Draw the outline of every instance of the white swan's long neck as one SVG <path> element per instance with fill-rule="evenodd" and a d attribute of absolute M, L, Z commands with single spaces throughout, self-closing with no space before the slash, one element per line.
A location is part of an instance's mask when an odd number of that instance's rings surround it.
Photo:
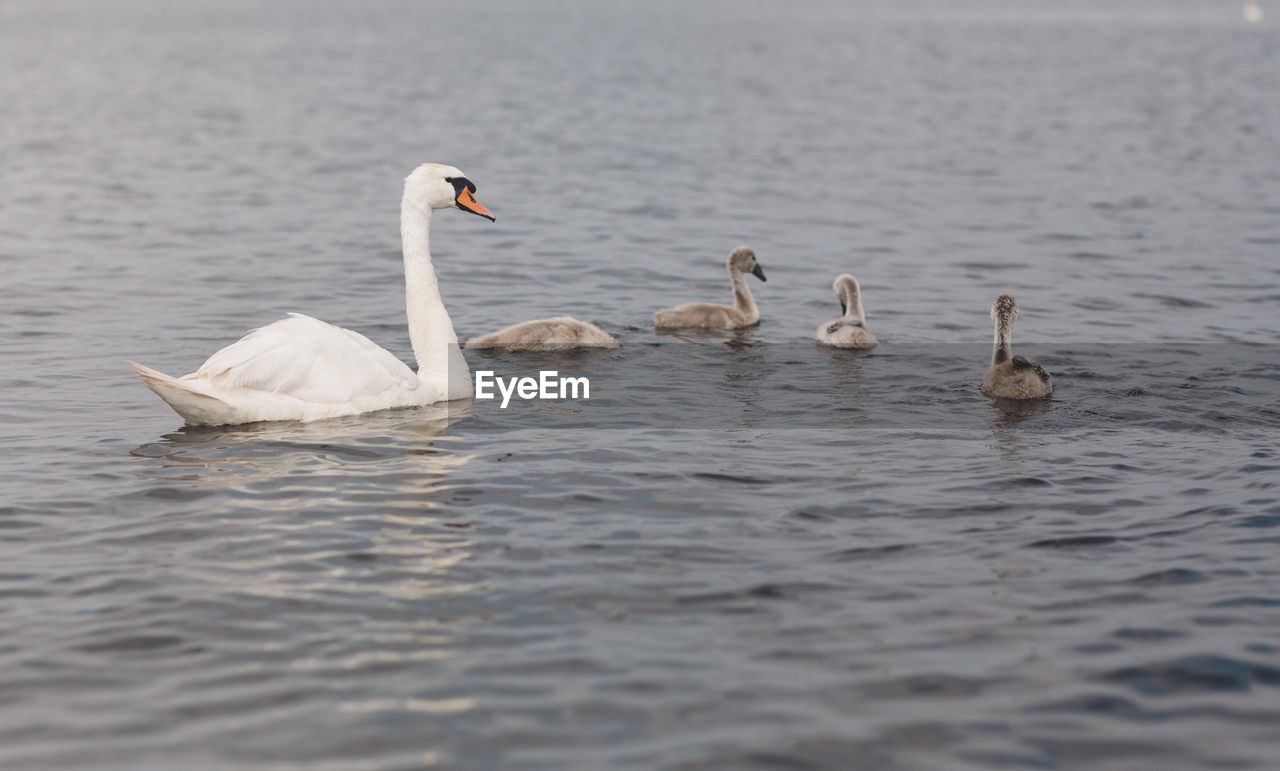
<path fill-rule="evenodd" d="M 402 202 L 401 224 L 406 290 L 406 306 L 410 339 L 418 367 L 419 379 L 444 389 L 448 399 L 464 398 L 472 394 L 472 383 L 469 368 L 461 353 L 452 323 L 442 300 L 429 249 L 430 210 L 423 211 L 406 200 Z"/>
<path fill-rule="evenodd" d="M 732 284 L 734 299 L 734 308 L 752 318 L 758 317 L 758 310 L 755 302 L 746 284 L 743 274 L 737 267 L 730 265 L 728 271 Z"/>
<path fill-rule="evenodd" d="M 1011 349 L 1011 329 L 1012 319 L 1004 315 L 999 315 L 995 322 L 995 330 L 992 363 L 999 364 L 1009 360 Z"/>

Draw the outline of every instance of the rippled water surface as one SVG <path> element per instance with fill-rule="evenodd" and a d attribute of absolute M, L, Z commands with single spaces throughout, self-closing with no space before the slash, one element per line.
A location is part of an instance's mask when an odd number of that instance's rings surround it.
<path fill-rule="evenodd" d="M 0 4 L 0 737 L 4 768 L 362 768 L 697 769 L 1274 768 L 1280 746 L 1280 177 L 1280 9 L 1249 25 L 1235 2 L 868 2 L 105 3 L 10 0 Z M 126 357 L 180 375 L 247 329 L 299 310 L 356 329 L 408 359 L 397 223 L 401 177 L 425 159 L 461 166 L 499 221 L 441 213 L 431 242 L 446 302 L 463 339 L 527 317 L 568 313 L 600 323 L 624 343 L 617 352 L 468 356 L 472 366 L 508 376 L 550 369 L 592 377 L 592 400 L 499 405 L 481 400 L 313 423 L 192 430 L 131 376 Z M 754 246 L 770 280 L 751 284 L 765 321 L 744 333 L 654 335 L 649 313 L 681 301 L 728 298 L 723 258 L 739 242 Z M 1055 372 L 1055 398 L 1020 406 L 981 397 L 992 298 L 1007 290 L 1023 305 L 1014 344 Z M 817 348 L 812 330 L 838 310 L 830 280 L 856 273 L 880 347 L 868 355 Z"/>

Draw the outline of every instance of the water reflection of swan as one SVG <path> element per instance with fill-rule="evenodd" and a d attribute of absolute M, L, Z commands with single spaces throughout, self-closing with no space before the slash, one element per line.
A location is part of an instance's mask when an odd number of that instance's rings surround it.
<path fill-rule="evenodd" d="M 864 364 L 868 353 L 867 349 L 848 348 L 833 351 L 831 356 L 825 356 L 820 359 L 822 369 L 818 372 L 830 379 L 826 389 L 831 395 L 831 411 L 835 413 L 846 413 L 852 419 L 862 422 L 866 421 L 869 416 L 865 409 L 870 389 L 865 381 L 866 375 Z M 884 415 L 893 415 L 887 411 Z"/>
<path fill-rule="evenodd" d="M 1257 23 L 1261 21 L 1263 17 L 1263 13 L 1259 5 L 1258 0 L 1247 0 L 1243 11 L 1245 19 L 1251 23 Z"/>
<path fill-rule="evenodd" d="M 183 429 L 132 451 L 137 489 L 116 505 L 132 507 L 107 534 L 112 543 L 131 544 L 129 572 L 155 584 L 146 596 L 183 597 L 179 622 L 199 636 L 216 625 L 247 645 L 288 640 L 291 652 L 283 670 L 322 680 L 336 680 L 367 672 L 397 671 L 456 656 L 463 648 L 467 626 L 484 621 L 486 588 L 472 565 L 477 548 L 470 521 L 480 516 L 458 499 L 466 465 L 478 456 L 466 439 L 451 434 L 453 424 L 470 416 L 472 405 L 452 403 L 307 424 L 275 423 L 232 428 Z M 342 711 L 416 710 L 459 713 L 476 707 L 471 700 L 446 698 L 368 703 L 357 695 L 333 705 Z"/>
<path fill-rule="evenodd" d="M 669 337 L 694 346 L 724 346 L 734 351 L 748 350 L 759 342 L 757 335 L 757 329 L 753 327 L 731 330 L 696 328 L 655 329 L 655 337 Z M 698 350 L 691 350 L 689 355 L 702 355 Z"/>
<path fill-rule="evenodd" d="M 1027 431 L 1027 427 L 1034 426 L 1040 421 L 1033 420 L 1055 407 L 1051 400 L 1034 400 L 1022 401 L 999 399 L 990 402 L 991 414 L 989 425 L 992 434 L 990 447 L 1001 454 L 1008 465 L 1002 466 L 1002 472 L 1013 477 L 1025 469 L 1032 477 L 1043 471 L 1031 471 L 1032 466 L 1041 468 L 1034 463 L 1024 468 L 1024 464 L 1028 463 L 1027 450 L 1041 441 L 1034 431 Z"/>
<path fill-rule="evenodd" d="M 1053 406 L 1051 401 L 1044 400 L 994 400 L 990 402 L 993 414 L 992 426 L 1002 428 L 1014 427 L 1024 422 L 1048 411 Z"/>
<path fill-rule="evenodd" d="M 448 521 L 441 510 L 455 484 L 450 480 L 478 455 L 451 448 L 447 428 L 471 414 L 471 404 L 449 404 L 313 423 L 269 423 L 227 428 L 188 427 L 133 450 L 131 456 L 152 460 L 139 474 L 146 482 L 147 492 L 164 490 L 167 498 L 197 500 L 200 523 L 217 531 L 232 524 L 244 574 L 250 574 L 253 594 L 293 598 L 301 591 L 349 592 L 346 580 L 325 581 L 309 573 L 304 589 L 282 572 L 261 570 L 262 553 L 275 553 L 284 536 L 296 547 L 302 530 L 315 531 L 312 559 L 329 560 L 335 542 L 356 543 L 355 559 L 341 561 L 331 574 L 334 579 L 349 579 L 362 572 L 394 570 L 403 577 L 395 581 L 358 582 L 361 591 L 377 591 L 400 600 L 470 590 L 474 585 L 443 574 L 470 556 L 465 530 Z M 359 555 L 377 557 L 367 565 Z"/>
<path fill-rule="evenodd" d="M 393 487 L 384 491 L 387 503 L 393 500 L 398 492 L 426 492 L 449 473 L 469 463 L 476 456 L 448 451 L 446 429 L 471 414 L 470 402 L 452 402 L 409 410 L 391 411 L 372 416 L 340 418 L 316 423 L 264 423 L 230 427 L 189 426 L 130 451 L 132 456 L 157 460 L 143 475 L 149 478 L 176 481 L 191 487 L 243 487 L 266 482 L 275 485 L 291 475 L 305 476 L 310 486 L 309 496 L 325 495 L 318 487 L 328 481 L 332 486 L 354 477 L 353 470 L 372 462 L 378 464 L 377 473 L 386 475 Z"/>

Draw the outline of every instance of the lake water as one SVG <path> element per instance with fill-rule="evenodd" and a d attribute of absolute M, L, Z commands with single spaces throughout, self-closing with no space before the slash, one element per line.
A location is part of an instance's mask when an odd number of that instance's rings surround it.
<path fill-rule="evenodd" d="M 6 0 L 0 17 L 0 765 L 6 768 L 695 769 L 1275 768 L 1280 729 L 1280 7 L 1250 25 L 1235 2 L 624 2 L 115 2 Z M 313 423 L 191 429 L 133 377 L 125 358 L 180 375 L 247 330 L 297 310 L 358 330 L 408 360 L 398 235 L 401 178 L 428 159 L 460 166 L 498 222 L 442 212 L 431 239 L 445 300 L 463 339 L 523 319 L 566 313 L 598 322 L 623 342 L 617 352 L 468 356 L 472 367 L 510 376 L 551 369 L 592 378 L 592 400 L 500 405 L 484 400 Z M 685 301 L 729 299 L 723 259 L 739 242 L 753 245 L 770 280 L 751 283 L 764 323 L 745 333 L 654 335 L 651 311 Z M 1054 371 L 1057 393 L 1045 404 L 997 404 L 979 394 L 991 334 L 988 307 L 1004 291 L 1022 304 L 1013 344 Z M 844 271 L 859 276 L 878 349 L 868 354 L 818 349 L 812 330 L 839 310 L 830 281 Z"/>

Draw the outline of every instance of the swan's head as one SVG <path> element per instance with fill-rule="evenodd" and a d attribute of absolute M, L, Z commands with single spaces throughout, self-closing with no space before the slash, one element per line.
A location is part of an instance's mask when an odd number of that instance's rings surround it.
<path fill-rule="evenodd" d="M 495 216 L 474 197 L 476 186 L 458 168 L 438 163 L 424 163 L 417 167 L 405 180 L 404 201 L 428 213 L 435 209 L 457 208 L 496 221 Z"/>
<path fill-rule="evenodd" d="M 735 268 L 744 273 L 751 273 L 763 282 L 767 281 L 763 270 L 759 264 L 754 251 L 746 246 L 739 246 L 730 253 L 728 260 L 729 268 Z"/>
<path fill-rule="evenodd" d="M 843 314 L 848 312 L 849 307 L 854 306 L 859 296 L 860 290 L 860 286 L 856 278 L 850 274 L 845 273 L 838 276 L 833 283 L 833 289 L 840 301 Z"/>
<path fill-rule="evenodd" d="M 991 319 L 1002 325 L 1007 325 L 1012 323 L 1018 316 L 1018 307 L 1014 298 L 1010 295 L 1004 294 L 997 298 L 991 309 Z"/>

